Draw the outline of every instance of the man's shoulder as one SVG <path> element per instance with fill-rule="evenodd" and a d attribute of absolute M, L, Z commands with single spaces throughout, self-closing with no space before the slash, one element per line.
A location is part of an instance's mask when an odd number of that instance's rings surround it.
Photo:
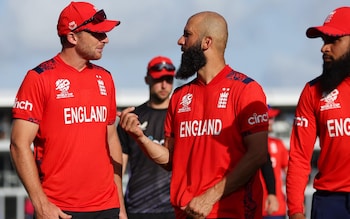
<path fill-rule="evenodd" d="M 304 87 L 300 95 L 300 99 L 309 98 L 309 97 L 313 97 L 317 99 L 321 98 L 321 95 L 323 95 L 319 92 L 321 84 L 320 83 L 320 76 L 319 76 L 305 83 Z"/>
<path fill-rule="evenodd" d="M 147 104 L 147 102 L 145 102 L 140 105 L 136 106 L 134 112 L 137 114 L 140 112 L 147 110 L 149 108 Z"/>
<path fill-rule="evenodd" d="M 177 92 L 181 92 L 180 91 L 189 89 L 190 87 L 194 85 L 198 85 L 198 79 L 197 77 L 193 79 L 192 80 L 185 83 L 179 86 L 174 89 L 173 94 Z"/>
<path fill-rule="evenodd" d="M 87 66 L 89 69 L 96 70 L 107 73 L 107 74 L 111 74 L 110 71 L 109 71 L 103 67 L 92 63 L 90 61 Z"/>
<path fill-rule="evenodd" d="M 232 69 L 226 76 L 226 79 L 234 81 L 240 82 L 244 84 L 248 84 L 254 82 L 255 82 L 255 80 L 247 75 L 243 73 Z"/>
<path fill-rule="evenodd" d="M 52 70 L 56 68 L 57 66 L 57 64 L 54 58 L 52 58 L 50 59 L 45 61 L 39 64 L 39 65 L 32 69 L 32 71 L 37 72 L 35 73 L 41 74 L 50 70 Z"/>
<path fill-rule="evenodd" d="M 316 85 L 320 82 L 320 76 L 317 77 L 307 82 L 307 85 L 311 87 L 315 86 Z"/>

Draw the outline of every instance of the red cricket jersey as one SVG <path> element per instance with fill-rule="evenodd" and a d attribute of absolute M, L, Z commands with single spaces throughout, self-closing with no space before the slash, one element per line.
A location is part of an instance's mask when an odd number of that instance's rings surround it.
<path fill-rule="evenodd" d="M 268 141 L 268 151 L 270 155 L 271 160 L 275 178 L 276 194 L 277 199 L 279 203 L 279 210 L 270 215 L 267 214 L 267 211 L 263 211 L 263 215 L 266 216 L 279 216 L 286 215 L 286 197 L 283 188 L 284 183 L 283 182 L 283 178 L 282 174 L 287 167 L 288 165 L 288 151 L 285 146 L 282 140 L 280 139 L 269 136 Z M 264 207 L 266 198 L 267 198 L 268 192 L 265 183 L 263 183 L 264 195 L 263 207 Z"/>
<path fill-rule="evenodd" d="M 115 86 L 111 74 L 103 68 L 90 63 L 80 72 L 63 62 L 58 55 L 52 59 L 45 62 L 28 72 L 17 94 L 13 111 L 13 117 L 33 122 L 40 126 L 34 142 L 34 154 L 43 188 L 50 201 L 62 209 L 70 211 L 96 211 L 119 207 L 119 200 L 116 186 L 114 182 L 114 173 L 109 153 L 107 141 L 107 125 L 114 124 L 116 117 Z"/>
<path fill-rule="evenodd" d="M 304 201 L 304 193 L 308 180 L 311 169 L 310 164 L 316 138 L 319 137 L 320 147 L 320 155 L 318 161 L 318 173 L 314 180 L 314 188 L 318 190 L 324 190 L 336 192 L 350 192 L 350 176 L 349 172 L 350 164 L 350 103 L 349 99 L 350 81 L 349 76 L 335 89 L 331 93 L 326 96 L 321 96 L 319 90 L 320 82 L 316 79 L 306 84 L 302 92 L 296 109 L 295 116 L 291 138 L 290 153 L 287 177 L 287 202 L 289 215 L 304 211 L 303 205 Z"/>
<path fill-rule="evenodd" d="M 237 72 L 227 66 L 208 84 L 203 84 L 200 80 L 196 79 L 173 92 L 165 124 L 165 136 L 174 137 L 173 171 L 171 183 L 171 202 L 176 208 L 178 214 L 184 214 L 177 208 L 186 205 L 192 198 L 201 194 L 218 182 L 226 175 L 232 171 L 246 152 L 243 142 L 243 137 L 250 134 L 268 130 L 268 120 L 265 94 L 259 84 L 242 73 Z M 258 172 L 245 186 L 217 202 L 207 218 L 262 218 L 262 190 Z"/>

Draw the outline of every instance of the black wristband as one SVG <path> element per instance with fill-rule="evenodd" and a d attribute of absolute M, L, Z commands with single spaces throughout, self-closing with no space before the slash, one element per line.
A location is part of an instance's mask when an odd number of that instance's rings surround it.
<path fill-rule="evenodd" d="M 272 165 L 271 158 L 270 160 L 270 155 L 268 154 L 267 162 L 264 163 L 261 168 L 262 174 L 268 193 L 269 194 L 277 195 L 276 194 L 276 181 L 273 170 Z"/>

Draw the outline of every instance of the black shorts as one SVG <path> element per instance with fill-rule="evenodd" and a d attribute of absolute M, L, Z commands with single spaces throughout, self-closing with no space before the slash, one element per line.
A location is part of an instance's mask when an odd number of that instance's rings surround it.
<path fill-rule="evenodd" d="M 350 193 L 346 192 L 335 192 L 323 191 L 317 190 L 313 195 L 311 214 L 311 218 L 314 219 L 333 218 L 350 219 Z"/>
<path fill-rule="evenodd" d="M 128 213 L 128 219 L 175 219 L 175 214 L 173 213 Z"/>
<path fill-rule="evenodd" d="M 63 212 L 67 214 L 72 215 L 72 219 L 118 219 L 120 210 L 119 208 L 115 208 L 111 209 L 99 211 L 89 212 L 75 212 L 67 211 L 63 210 Z M 35 219 L 35 216 L 32 218 Z"/>

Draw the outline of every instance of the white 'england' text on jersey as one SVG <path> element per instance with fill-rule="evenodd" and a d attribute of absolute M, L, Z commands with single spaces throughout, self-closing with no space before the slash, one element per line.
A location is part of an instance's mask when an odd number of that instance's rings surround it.
<path fill-rule="evenodd" d="M 338 119 L 333 119 L 327 120 L 327 127 L 329 134 L 330 137 L 349 136 L 350 136 L 350 118 L 344 118 L 346 119 L 340 118 Z"/>
<path fill-rule="evenodd" d="M 93 106 L 89 107 L 83 106 L 80 106 L 76 107 L 72 107 L 64 108 L 64 120 L 65 124 L 83 123 L 100 122 L 105 122 L 107 118 L 107 107 L 105 106 Z"/>
<path fill-rule="evenodd" d="M 219 135 L 222 129 L 222 121 L 219 119 L 207 119 L 205 120 L 181 121 L 179 129 L 179 133 L 181 138 L 186 137 L 196 136 L 213 135 Z"/>

